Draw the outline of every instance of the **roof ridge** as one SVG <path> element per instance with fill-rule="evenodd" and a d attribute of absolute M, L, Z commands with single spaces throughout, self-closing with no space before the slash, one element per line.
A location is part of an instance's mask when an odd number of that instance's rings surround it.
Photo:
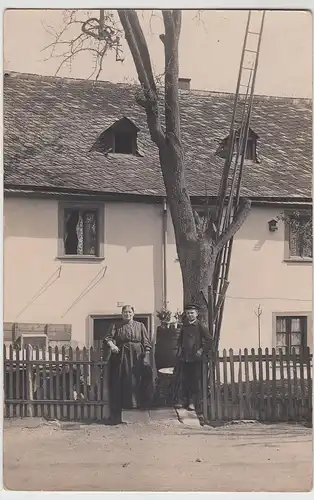
<path fill-rule="evenodd" d="M 7 78 L 9 77 L 26 79 L 35 81 L 58 82 L 85 84 L 92 86 L 104 86 L 108 85 L 116 87 L 138 87 L 137 83 L 117 82 L 113 82 L 106 80 L 90 80 L 82 78 L 67 77 L 63 77 L 48 75 L 43 75 L 32 73 L 24 73 L 12 71 L 4 71 L 4 77 Z M 201 97 L 207 97 L 211 96 L 216 97 L 233 98 L 236 93 L 220 91 L 195 89 L 186 90 L 180 89 L 180 93 L 184 95 L 193 95 Z M 270 100 L 274 100 L 283 102 L 312 104 L 312 99 L 304 97 L 282 96 L 277 96 L 262 94 L 255 94 L 254 99 Z M 243 93 L 240 97 L 244 97 Z"/>

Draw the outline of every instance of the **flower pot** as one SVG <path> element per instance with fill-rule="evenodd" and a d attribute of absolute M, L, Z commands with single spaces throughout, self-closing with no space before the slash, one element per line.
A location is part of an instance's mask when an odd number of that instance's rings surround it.
<path fill-rule="evenodd" d="M 157 370 L 163 368 L 174 367 L 176 360 L 176 356 L 178 345 L 178 340 L 180 332 L 180 328 L 176 328 L 171 325 L 165 326 L 162 325 L 157 328 L 156 342 L 155 349 L 155 358 L 156 366 Z"/>

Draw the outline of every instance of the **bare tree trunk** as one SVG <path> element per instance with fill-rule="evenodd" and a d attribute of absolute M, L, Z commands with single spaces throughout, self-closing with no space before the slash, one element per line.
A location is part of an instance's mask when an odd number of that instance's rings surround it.
<path fill-rule="evenodd" d="M 161 169 L 175 234 L 176 246 L 182 274 L 184 303 L 195 302 L 201 307 L 201 315 L 206 324 L 208 320 L 207 308 L 208 288 L 212 283 L 217 256 L 222 248 L 241 226 L 250 209 L 250 203 L 247 199 L 236 213 L 232 223 L 223 234 L 219 235 L 212 222 L 208 220 L 205 228 L 199 222 L 193 209 L 186 184 L 184 154 L 181 138 L 179 93 L 178 88 L 179 64 L 179 42 L 181 26 L 181 10 L 162 10 L 165 30 L 165 34 L 159 36 L 164 45 L 165 61 L 165 85 L 164 94 L 165 130 L 161 124 L 159 108 L 160 103 L 151 64 L 147 43 L 139 22 L 137 14 L 134 10 L 118 10 L 119 16 L 135 65 L 143 93 L 143 97 L 137 101 L 146 111 L 147 122 L 151 138 L 158 148 Z"/>

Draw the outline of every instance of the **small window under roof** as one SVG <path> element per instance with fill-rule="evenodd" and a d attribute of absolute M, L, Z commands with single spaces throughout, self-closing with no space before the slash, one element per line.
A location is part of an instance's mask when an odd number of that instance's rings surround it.
<path fill-rule="evenodd" d="M 90 151 L 96 151 L 106 155 L 110 153 L 117 154 L 122 154 L 138 156 L 144 156 L 138 151 L 137 136 L 139 129 L 132 121 L 125 117 L 123 118 L 117 121 L 102 133 L 100 135 L 92 147 Z"/>
<path fill-rule="evenodd" d="M 249 131 L 245 156 L 245 159 L 248 160 L 259 163 L 257 152 L 257 140 L 259 137 L 250 127 Z M 229 135 L 223 139 L 220 143 L 215 154 L 221 158 L 226 159 L 228 154 L 229 139 Z M 240 131 L 238 130 L 236 134 L 234 153 L 235 154 L 238 152 Z"/>

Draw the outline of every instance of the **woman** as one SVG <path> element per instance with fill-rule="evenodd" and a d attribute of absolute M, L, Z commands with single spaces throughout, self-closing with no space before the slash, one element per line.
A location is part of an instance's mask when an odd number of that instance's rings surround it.
<path fill-rule="evenodd" d="M 114 425 L 122 423 L 122 409 L 130 409 L 143 407 L 145 404 L 145 397 L 144 393 L 148 385 L 147 380 L 153 381 L 152 370 L 150 364 L 150 354 L 152 347 L 147 331 L 143 323 L 134 321 L 134 308 L 129 305 L 125 305 L 122 309 L 122 320 L 116 323 L 111 325 L 104 339 L 109 347 L 111 352 L 109 364 L 109 393 L 110 413 L 109 424 Z"/>

